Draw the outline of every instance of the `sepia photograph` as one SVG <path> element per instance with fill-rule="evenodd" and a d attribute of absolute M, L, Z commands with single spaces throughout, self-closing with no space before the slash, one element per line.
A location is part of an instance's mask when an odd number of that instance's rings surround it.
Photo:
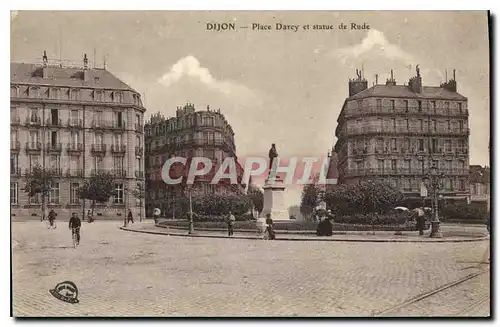
<path fill-rule="evenodd" d="M 47 317 L 208 318 L 302 317 L 359 318 L 491 318 L 490 229 L 491 214 L 490 55 L 492 18 L 489 11 L 138 11 L 56 11 L 14 10 L 10 12 L 10 126 L 11 316 L 17 318 Z"/>

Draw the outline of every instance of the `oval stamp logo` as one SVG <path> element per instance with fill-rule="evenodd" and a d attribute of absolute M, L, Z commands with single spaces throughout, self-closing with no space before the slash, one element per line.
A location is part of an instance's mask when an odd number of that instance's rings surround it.
<path fill-rule="evenodd" d="M 56 298 L 62 301 L 69 303 L 79 303 L 78 296 L 78 289 L 74 282 L 68 281 L 63 281 L 65 282 L 58 283 L 55 287 L 55 288 L 48 291 Z"/>

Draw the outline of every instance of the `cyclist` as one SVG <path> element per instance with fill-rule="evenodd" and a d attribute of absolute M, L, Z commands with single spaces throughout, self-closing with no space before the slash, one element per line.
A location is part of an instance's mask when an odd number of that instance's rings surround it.
<path fill-rule="evenodd" d="M 78 217 L 76 213 L 72 213 L 72 216 L 69 221 L 69 229 L 71 229 L 73 234 L 74 233 L 75 233 L 77 237 L 77 245 L 79 245 L 80 239 L 80 233 L 81 221 L 79 217 Z"/>

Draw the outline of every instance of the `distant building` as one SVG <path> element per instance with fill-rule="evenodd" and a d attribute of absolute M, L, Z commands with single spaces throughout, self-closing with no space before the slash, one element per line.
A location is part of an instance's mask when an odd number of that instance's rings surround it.
<path fill-rule="evenodd" d="M 490 201 L 491 197 L 490 192 L 490 180 L 491 176 L 489 167 L 483 167 L 479 165 L 470 165 L 470 174 L 469 178 L 470 188 L 470 196 L 471 204 L 477 205 L 489 211 L 490 209 Z"/>
<path fill-rule="evenodd" d="M 47 201 L 49 209 L 54 209 L 61 217 L 68 217 L 71 212 L 82 213 L 90 204 L 78 198 L 77 189 L 88 178 L 100 170 L 111 172 L 116 177 L 114 185 L 116 194 L 108 203 L 96 207 L 97 214 L 117 218 L 130 208 L 137 215 L 145 210 L 140 207 L 140 200 L 133 197 L 127 190 L 135 189 L 143 180 L 143 117 L 145 110 L 142 103 L 140 94 L 108 71 L 101 68 L 90 68 L 86 54 L 82 62 L 72 65 L 50 62 L 44 52 L 43 62 L 39 64 L 11 63 L 11 83 L 10 88 L 11 110 L 11 165 L 10 198 L 12 217 L 40 216 L 41 199 L 38 195 L 30 199 L 23 189 L 26 183 L 26 176 L 37 164 L 56 173 L 58 177 L 51 187 Z"/>
<path fill-rule="evenodd" d="M 417 75 L 409 80 L 408 85 L 397 85 L 391 70 L 391 78 L 383 85 L 376 84 L 368 88 L 368 82 L 358 73 L 356 78 L 349 81 L 349 96 L 345 101 L 337 121 L 336 135 L 338 139 L 333 150 L 338 154 L 338 163 L 339 183 L 358 183 L 363 180 L 374 179 L 388 183 L 404 192 L 408 198 L 420 201 L 420 187 L 431 167 L 436 166 L 440 174 L 444 174 L 442 194 L 447 199 L 466 200 L 469 194 L 468 178 L 469 174 L 469 153 L 468 144 L 469 136 L 467 98 L 458 93 L 454 71 L 453 78 L 439 86 L 424 86 L 417 65 Z"/>
<path fill-rule="evenodd" d="M 234 133 L 230 125 L 220 110 L 215 111 L 209 109 L 201 111 L 196 111 L 194 105 L 189 103 L 182 107 L 177 107 L 176 117 L 166 118 L 159 114 L 154 114 L 145 126 L 146 184 L 147 184 L 146 209 L 148 213 L 157 207 L 167 216 L 174 217 L 178 211 L 178 198 L 187 194 L 184 184 L 168 185 L 162 180 L 161 173 L 163 165 L 168 158 L 175 157 L 185 157 L 188 161 L 193 157 L 205 157 L 211 159 L 213 164 L 212 171 L 205 176 L 196 179 L 192 191 L 199 194 L 244 193 L 244 186 L 240 184 L 231 186 L 227 180 L 215 185 L 209 184 L 215 173 L 226 158 L 231 156 L 235 159 L 238 178 L 240 182 L 244 170 L 237 161 Z M 187 175 L 187 171 L 183 165 L 183 170 L 177 172 L 172 170 L 171 177 L 176 178 L 175 174 Z"/>

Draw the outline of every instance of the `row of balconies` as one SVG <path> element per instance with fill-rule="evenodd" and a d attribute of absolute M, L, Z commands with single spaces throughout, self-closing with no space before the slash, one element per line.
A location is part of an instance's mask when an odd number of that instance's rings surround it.
<path fill-rule="evenodd" d="M 373 176 L 399 175 L 426 175 L 429 173 L 428 169 L 424 169 L 424 170 L 416 168 L 412 169 L 413 168 L 366 168 L 364 169 L 348 169 L 344 171 L 344 176 L 347 177 Z M 438 171 L 446 176 L 450 176 L 454 175 L 461 176 L 469 176 L 469 169 L 461 168 L 453 168 L 451 169 L 438 169 Z"/>
<path fill-rule="evenodd" d="M 372 126 L 367 126 L 359 128 L 348 129 L 346 133 L 347 136 L 369 134 L 383 134 L 420 135 L 424 134 L 437 135 L 470 135 L 470 128 L 454 129 L 435 129 L 422 128 L 424 129 L 416 128 L 408 128 L 410 129 L 402 128 L 398 129 L 390 128 L 383 128 Z"/>
<path fill-rule="evenodd" d="M 64 177 L 72 177 L 79 178 L 77 177 L 84 178 L 84 169 L 67 169 L 64 174 L 62 168 L 48 168 L 55 176 Z M 98 170 L 94 169 L 90 171 L 91 177 L 99 172 L 110 172 L 113 176 L 118 177 L 127 177 L 127 173 L 126 170 L 120 169 L 102 169 Z M 11 176 L 21 176 L 21 167 L 17 167 L 11 171 Z M 140 170 L 133 171 L 136 178 L 144 178 L 144 171 Z M 24 175 L 28 175 L 32 172 L 28 167 L 24 171 Z"/>
<path fill-rule="evenodd" d="M 25 147 L 27 153 L 41 152 L 42 148 L 42 142 L 26 142 Z M 68 143 L 66 148 L 69 153 L 79 153 L 84 152 L 84 147 L 82 143 Z M 55 143 L 49 142 L 45 144 L 45 149 L 47 152 L 58 153 L 62 152 L 62 143 Z M 91 144 L 91 154 L 97 154 L 104 155 L 106 154 L 107 146 L 106 144 Z M 126 154 L 126 145 L 117 145 L 113 144 L 110 148 L 110 152 L 114 154 Z M 20 151 L 21 147 L 19 141 L 11 141 L 11 151 Z M 135 146 L 135 156 L 142 156 L 143 151 L 143 147 Z"/>
<path fill-rule="evenodd" d="M 384 114 L 406 115 L 410 114 L 413 115 L 436 116 L 446 117 L 467 116 L 469 112 L 467 109 L 453 109 L 439 108 L 423 106 L 420 107 L 416 106 L 411 106 L 407 107 L 403 106 L 375 106 L 377 105 L 365 106 L 363 104 L 362 108 L 355 108 L 346 110 L 344 117 L 350 117 L 371 115 Z"/>
<path fill-rule="evenodd" d="M 467 149 L 441 149 L 443 148 L 432 149 L 418 148 L 420 149 L 408 148 L 391 148 L 385 147 L 387 148 L 375 148 L 373 153 L 378 154 L 416 154 L 429 153 L 434 154 L 463 155 L 467 155 L 468 151 Z M 358 155 L 369 154 L 369 150 L 367 148 L 359 149 L 354 148 L 351 152 L 352 155 Z"/>
<path fill-rule="evenodd" d="M 68 119 L 66 124 L 63 123 L 62 119 L 58 118 L 57 119 L 49 118 L 46 121 L 45 126 L 53 128 L 60 127 L 84 128 L 83 119 L 76 119 L 72 118 Z M 125 130 L 126 125 L 124 120 L 120 121 L 112 120 L 93 120 L 90 127 L 96 129 L 116 129 Z M 38 127 L 42 127 L 42 121 L 40 117 L 36 116 L 28 116 L 25 121 L 26 126 Z M 134 123 L 134 130 L 138 132 L 143 132 L 143 124 L 139 123 Z M 20 117 L 11 117 L 11 125 L 20 125 Z"/>
<path fill-rule="evenodd" d="M 176 149 L 184 147 L 201 146 L 218 146 L 226 148 L 229 151 L 235 151 L 234 146 L 228 142 L 223 140 L 213 139 L 193 139 L 189 140 L 184 140 L 176 143 L 166 144 L 156 147 L 150 147 L 149 151 L 161 151 L 167 149 Z"/>

